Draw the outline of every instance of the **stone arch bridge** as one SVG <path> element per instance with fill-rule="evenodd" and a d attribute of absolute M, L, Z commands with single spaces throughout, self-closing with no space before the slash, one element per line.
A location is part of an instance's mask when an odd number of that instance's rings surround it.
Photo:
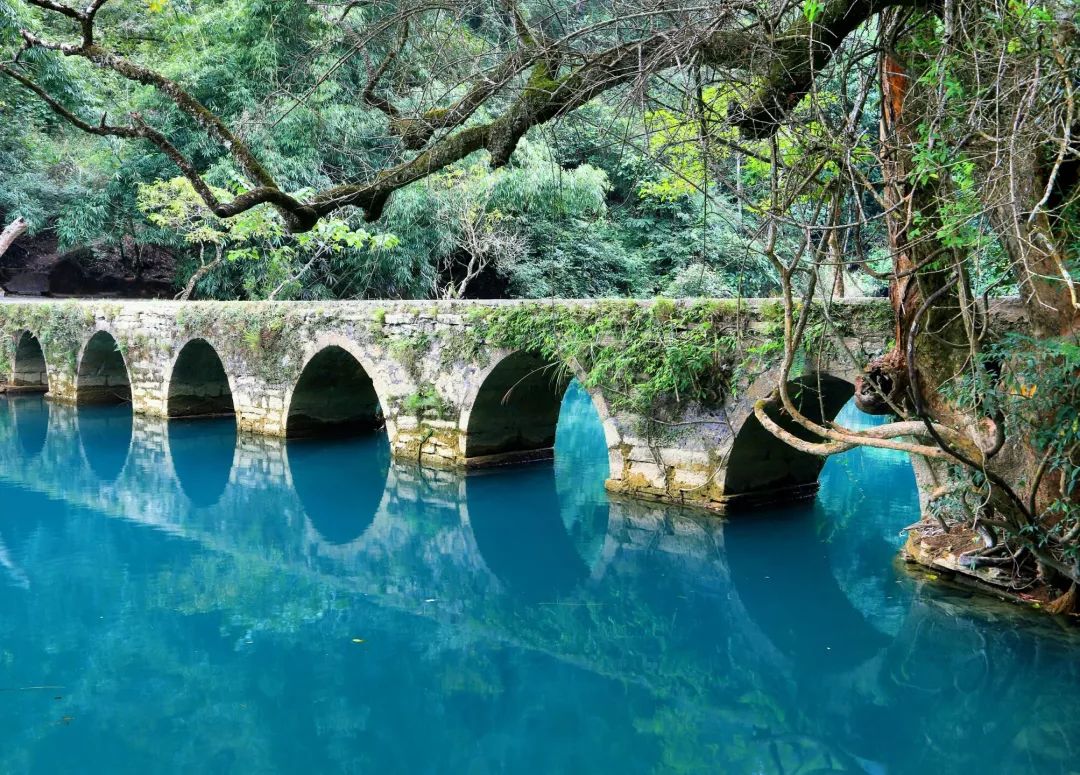
<path fill-rule="evenodd" d="M 136 414 L 179 419 L 235 415 L 239 431 L 274 436 L 352 433 L 385 427 L 394 457 L 437 467 L 476 468 L 551 458 L 562 395 L 573 376 L 586 385 L 605 430 L 610 464 L 609 489 L 626 495 L 713 509 L 803 498 L 814 494 L 823 460 L 793 450 L 765 431 L 753 416 L 753 403 L 773 394 L 782 351 L 780 313 L 776 300 L 658 302 L 572 301 L 222 302 L 87 301 L 0 303 L 0 381 L 7 380 L 10 391 L 45 391 L 52 400 L 71 403 L 130 402 Z M 883 299 L 852 299 L 819 310 L 821 336 L 799 358 L 796 395 L 807 415 L 830 420 L 852 395 L 854 379 L 871 357 L 882 352 L 891 337 L 891 310 Z M 626 396 L 655 374 L 673 374 L 667 393 L 643 410 Z M 596 341 L 572 350 L 560 349 L 563 318 Z M 681 377 L 723 374 L 723 390 L 691 392 Z M 658 356 L 646 367 L 635 357 L 639 334 L 646 331 Z"/>

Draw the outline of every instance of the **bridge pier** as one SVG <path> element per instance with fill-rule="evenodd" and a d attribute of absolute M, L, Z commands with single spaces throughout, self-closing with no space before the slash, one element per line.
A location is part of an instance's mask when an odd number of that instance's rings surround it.
<path fill-rule="evenodd" d="M 526 312 L 523 318 L 564 315 L 588 329 L 590 319 L 617 320 L 648 312 L 652 326 L 670 326 L 663 336 L 677 342 L 686 332 L 664 307 L 629 300 L 617 302 L 390 302 L 282 303 L 105 301 L 0 305 L 0 379 L 16 388 L 47 389 L 50 399 L 69 402 L 131 401 L 134 413 L 173 419 L 233 415 L 239 431 L 278 437 L 385 431 L 393 457 L 434 467 L 468 469 L 551 459 L 562 397 L 575 376 L 586 385 L 604 429 L 610 464 L 609 490 L 628 496 L 717 510 L 812 496 L 822 461 L 793 450 L 764 431 L 752 414 L 754 402 L 772 394 L 779 366 L 775 300 L 707 303 L 706 324 L 717 345 L 716 368 L 732 374 L 723 397 L 710 406 L 671 396 L 646 415 L 627 409 L 626 398 L 578 362 L 554 362 L 541 354 L 544 330 L 521 332 L 517 339 L 527 342 L 534 332 L 538 346 L 513 349 L 486 340 L 483 321 L 510 308 Z M 839 324 L 833 342 L 822 343 L 816 358 L 807 358 L 791 390 L 811 418 L 829 420 L 846 401 L 859 368 L 886 347 L 891 312 L 885 300 L 839 301 L 829 313 Z M 608 327 L 595 347 L 619 347 Z"/>

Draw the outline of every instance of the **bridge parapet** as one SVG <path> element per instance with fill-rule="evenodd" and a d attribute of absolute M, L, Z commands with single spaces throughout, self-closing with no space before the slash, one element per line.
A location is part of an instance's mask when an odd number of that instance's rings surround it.
<path fill-rule="evenodd" d="M 605 429 L 610 465 L 609 488 L 629 495 L 717 509 L 736 503 L 801 497 L 813 493 L 821 462 L 796 452 L 764 433 L 752 415 L 753 402 L 773 392 L 782 352 L 782 310 L 776 300 L 656 301 L 568 300 L 562 301 L 163 302 L 105 301 L 0 304 L 0 374 L 24 390 L 33 381 L 54 400 L 75 403 L 130 400 L 136 413 L 177 419 L 234 413 L 240 431 L 279 437 L 385 426 L 394 457 L 431 466 L 482 467 L 551 457 L 562 394 L 576 376 L 589 392 Z M 799 393 L 809 413 L 835 414 L 851 395 L 854 377 L 871 357 L 883 351 L 892 335 L 891 312 L 885 299 L 855 299 L 816 309 L 811 338 L 798 360 Z"/>

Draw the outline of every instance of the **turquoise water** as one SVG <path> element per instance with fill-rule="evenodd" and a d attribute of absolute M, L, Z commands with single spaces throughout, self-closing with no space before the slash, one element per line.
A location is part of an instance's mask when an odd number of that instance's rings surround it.
<path fill-rule="evenodd" d="M 727 522 L 606 497 L 604 437 L 587 398 L 575 387 L 564 404 L 555 463 L 468 477 L 391 465 L 385 439 L 291 443 L 237 437 L 232 422 L 165 422 L 132 417 L 126 409 L 71 409 L 28 398 L 0 401 L 0 772 L 757 773 L 1074 772 L 1080 765 L 1080 645 L 1056 626 L 916 581 L 893 563 L 902 528 L 917 519 L 913 477 L 903 456 L 859 450 L 829 461 L 816 503 L 738 516 Z"/>

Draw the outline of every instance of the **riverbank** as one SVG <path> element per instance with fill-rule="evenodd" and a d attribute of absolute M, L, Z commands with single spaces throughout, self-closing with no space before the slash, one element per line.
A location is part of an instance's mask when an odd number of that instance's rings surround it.
<path fill-rule="evenodd" d="M 907 539 L 900 553 L 900 558 L 910 569 L 931 581 L 964 587 L 1040 613 L 1067 616 L 1069 620 L 1080 623 L 1080 615 L 1073 600 L 1057 595 L 1055 591 L 1036 581 L 1019 587 L 1007 568 L 997 567 L 972 568 L 960 559 L 983 546 L 979 536 L 967 526 L 953 525 L 947 534 L 937 524 L 923 521 L 907 529 Z"/>
<path fill-rule="evenodd" d="M 176 258 L 170 250 L 161 246 L 136 243 L 128 238 L 122 245 L 104 245 L 82 246 L 69 250 L 63 249 L 55 230 L 47 229 L 32 236 L 22 236 L 5 252 L 0 255 L 0 290 L 22 299 L 37 297 L 171 298 L 175 293 Z"/>

